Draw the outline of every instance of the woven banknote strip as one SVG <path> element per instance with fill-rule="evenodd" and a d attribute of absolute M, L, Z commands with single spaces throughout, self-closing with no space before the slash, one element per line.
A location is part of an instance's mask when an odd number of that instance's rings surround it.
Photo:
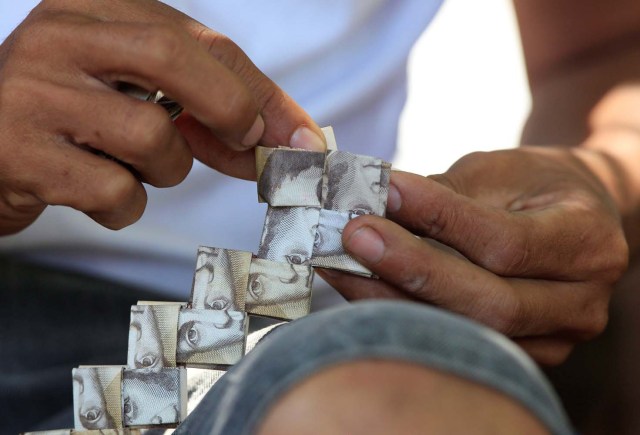
<path fill-rule="evenodd" d="M 391 165 L 379 159 L 337 151 L 333 130 L 324 128 L 328 151 L 324 153 L 286 149 L 256 149 L 259 195 L 269 203 L 257 257 L 248 252 L 201 246 L 198 251 L 190 302 L 144 302 L 132 307 L 128 360 L 129 367 L 111 367 L 120 375 L 110 379 L 105 367 L 74 369 L 74 399 L 77 421 L 92 422 L 123 429 L 116 433 L 136 433 L 131 428 L 176 427 L 225 371 L 219 370 L 237 362 L 264 334 L 247 344 L 248 313 L 291 321 L 310 312 L 313 266 L 332 268 L 370 277 L 370 272 L 344 251 L 341 240 L 342 231 L 349 220 L 364 214 L 384 216 L 389 188 Z M 196 371 L 187 383 L 187 369 L 179 366 L 204 367 L 212 370 L 188 369 Z M 92 394 L 97 397 L 94 410 L 87 412 L 88 398 Z M 86 377 L 91 388 L 81 390 L 77 378 Z M 172 101 L 163 101 L 161 96 L 153 100 L 172 109 Z M 82 432 L 65 430 L 57 433 L 85 433 L 87 426 L 78 426 Z"/>
<path fill-rule="evenodd" d="M 322 208 L 341 212 L 362 211 L 368 214 L 383 215 L 385 210 L 380 210 L 382 160 L 367 156 L 363 156 L 341 151 L 332 151 L 327 154 L 325 170 L 328 184 L 326 196 L 323 200 Z"/>
<path fill-rule="evenodd" d="M 258 257 L 276 262 L 336 269 L 364 276 L 372 276 L 371 272 L 362 266 L 352 257 L 345 252 L 342 246 L 341 236 L 345 226 L 349 220 L 355 217 L 368 214 L 384 216 L 387 202 L 391 165 L 379 159 L 332 150 L 327 156 L 325 170 L 326 187 L 322 210 L 314 207 L 276 207 L 272 206 L 268 208 L 258 253 Z M 292 156 L 295 152 L 282 150 L 282 152 Z"/>
<path fill-rule="evenodd" d="M 190 308 L 219 310 L 228 309 L 238 311 L 244 311 L 246 288 L 248 280 L 250 263 L 253 254 L 250 252 L 201 246 L 198 250 L 190 303 Z"/>
<path fill-rule="evenodd" d="M 284 263 L 300 265 L 308 265 L 312 255 L 316 229 L 321 209 L 312 207 L 268 207 L 258 254 L 258 258 Z"/>
<path fill-rule="evenodd" d="M 316 152 L 286 148 L 272 148 L 258 147 L 256 151 L 256 163 L 258 178 L 257 186 L 259 202 L 267 202 L 271 207 L 294 206 L 320 207 L 321 197 L 322 178 L 324 170 L 325 152 Z"/>
<path fill-rule="evenodd" d="M 125 427 L 146 427 L 163 426 L 172 427 L 183 421 L 187 414 L 187 376 L 186 369 L 181 367 L 168 367 L 155 371 L 147 369 L 124 369 L 122 383 L 122 412 Z"/>
<path fill-rule="evenodd" d="M 286 320 L 292 320 L 309 314 L 311 306 L 311 287 L 314 275 L 313 269 L 308 265 L 279 262 L 256 258 L 251 264 L 249 281 L 247 291 L 246 308 L 248 313 Z"/>
<path fill-rule="evenodd" d="M 178 302 L 169 304 L 137 305 L 131 307 L 131 317 L 129 335 L 128 353 L 127 364 L 129 368 L 144 368 L 152 370 L 157 370 L 163 367 L 176 367 L 177 328 L 179 313 L 181 306 Z"/>
<path fill-rule="evenodd" d="M 94 367 L 80 367 L 72 370 L 74 407 L 74 425 L 76 430 L 118 429 L 123 427 L 123 421 L 121 411 L 122 398 L 121 394 L 122 366 L 96 366 Z"/>
<path fill-rule="evenodd" d="M 248 318 L 246 312 L 231 310 L 194 309 L 185 308 L 180 311 L 178 326 L 177 353 L 176 358 L 179 365 L 185 365 L 189 367 L 210 368 L 233 365 L 241 359 L 245 352 L 246 337 L 248 329 Z"/>

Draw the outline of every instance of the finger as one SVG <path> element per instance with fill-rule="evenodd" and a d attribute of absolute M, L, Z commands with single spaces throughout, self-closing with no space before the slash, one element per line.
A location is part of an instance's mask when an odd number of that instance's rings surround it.
<path fill-rule="evenodd" d="M 405 292 L 401 291 L 381 280 L 362 277 L 329 269 L 316 268 L 315 271 L 319 275 L 341 294 L 347 301 L 353 301 L 363 299 L 389 299 L 416 300 Z"/>
<path fill-rule="evenodd" d="M 343 242 L 345 249 L 385 282 L 412 297 L 473 318 L 511 336 L 529 336 L 561 333 L 574 336 L 591 336 L 601 330 L 606 323 L 608 292 L 599 286 L 580 283 L 506 278 L 501 278 L 465 259 L 429 245 L 394 223 L 376 216 L 361 216 L 349 222 L 343 231 Z"/>
<path fill-rule="evenodd" d="M 178 25 L 197 41 L 212 56 L 242 79 L 252 94 L 265 121 L 265 127 L 260 143 L 267 146 L 288 146 L 316 151 L 324 151 L 326 147 L 324 138 L 318 126 L 309 115 L 278 86 L 258 69 L 244 52 L 229 38 L 208 28 L 190 17 L 174 9 L 156 2 L 140 2 L 136 7 L 130 8 L 124 14 L 122 8 L 106 5 L 109 9 L 108 16 L 131 22 L 151 22 L 163 25 L 168 22 Z M 93 7 L 93 14 L 104 15 L 106 6 L 101 5 L 100 11 Z M 92 5 L 83 6 L 91 10 Z"/>
<path fill-rule="evenodd" d="M 579 205 L 580 199 L 576 198 L 563 204 L 560 197 L 555 206 L 531 212 L 511 212 L 494 207 L 487 206 L 473 199 L 457 193 L 451 189 L 431 179 L 408 173 L 394 171 L 392 178 L 395 200 L 389 218 L 418 235 L 433 238 L 456 249 L 473 262 L 500 275 L 572 280 L 581 280 L 589 277 L 597 270 L 602 270 L 594 261 L 602 260 L 601 256 L 588 256 L 582 254 L 592 252 L 589 244 L 603 241 L 599 232 L 593 238 L 584 238 L 584 232 L 590 230 L 603 232 L 602 236 L 607 237 L 614 241 L 620 238 L 614 229 L 606 226 L 596 229 L 600 222 L 590 213 L 585 213 L 585 204 Z"/>
<path fill-rule="evenodd" d="M 53 108 L 57 105 L 59 109 L 53 116 L 57 118 L 57 122 L 75 142 L 103 152 L 131 166 L 141 180 L 157 187 L 167 187 L 176 185 L 184 179 L 190 171 L 193 161 L 193 156 L 186 142 L 163 109 L 152 103 L 140 101 L 111 90 L 102 91 L 86 90 L 79 91 L 49 86 L 41 97 L 41 101 L 50 101 Z M 74 123 L 69 123 L 68 119 L 73 119 Z"/>
<path fill-rule="evenodd" d="M 196 119 L 213 130 L 215 134 L 229 146 L 238 150 L 244 150 L 256 144 L 262 135 L 264 128 L 264 123 L 255 100 L 243 80 L 208 53 L 187 33 L 169 23 L 161 25 L 151 24 L 144 25 L 108 22 L 92 22 L 90 26 L 85 23 L 63 23 L 71 27 L 78 42 L 74 48 L 76 59 L 80 59 L 80 67 L 91 76 L 113 81 L 133 82 L 146 88 L 157 87 L 174 100 L 179 101 Z"/>
<path fill-rule="evenodd" d="M 556 366 L 562 364 L 568 357 L 575 346 L 576 342 L 571 340 L 555 337 L 543 336 L 541 337 L 524 337 L 514 339 L 515 343 L 519 345 L 526 352 L 539 364 L 543 366 Z"/>
<path fill-rule="evenodd" d="M 205 28 L 197 36 L 199 42 L 207 48 L 208 52 L 241 78 L 247 86 L 254 97 L 265 121 L 265 128 L 260 143 L 266 146 L 287 146 L 315 151 L 326 151 L 326 142 L 320 128 L 313 120 L 292 98 L 256 67 L 246 54 L 231 40 L 225 36 Z"/>
<path fill-rule="evenodd" d="M 22 184 L 45 204 L 68 206 L 83 212 L 100 224 L 111 229 L 119 229 L 134 223 L 141 217 L 146 205 L 147 196 L 144 188 L 131 172 L 113 161 L 100 157 L 67 142 L 62 137 L 50 138 L 44 147 L 40 141 L 37 147 L 28 147 L 31 152 L 29 156 L 22 156 L 30 161 L 30 172 L 23 174 Z"/>
<path fill-rule="evenodd" d="M 213 168 L 225 174 L 238 178 L 255 181 L 256 177 L 255 154 L 253 149 L 242 151 L 238 151 L 231 149 L 213 135 L 209 129 L 204 126 L 186 112 L 174 122 L 187 141 L 195 158 Z"/>

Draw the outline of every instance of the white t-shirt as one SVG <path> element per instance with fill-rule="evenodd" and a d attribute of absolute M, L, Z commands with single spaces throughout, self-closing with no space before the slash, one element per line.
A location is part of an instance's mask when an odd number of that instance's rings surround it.
<path fill-rule="evenodd" d="M 170 0 L 166 2 L 237 42 L 257 66 L 294 98 L 321 126 L 332 125 L 341 149 L 388 159 L 392 158 L 396 144 L 398 120 L 406 98 L 406 64 L 410 49 L 435 14 L 442 0 L 274 0 L 267 2 L 251 0 L 218 1 L 192 0 Z M 20 253 L 38 261 L 155 289 L 164 296 L 182 300 L 188 297 L 195 264 L 196 248 L 201 245 L 257 251 L 266 207 L 258 203 L 255 183 L 233 179 L 218 173 L 197 162 L 185 182 L 171 189 L 147 188 L 149 199 L 146 212 L 139 222 L 123 230 L 115 232 L 102 228 L 80 212 L 63 207 L 49 207 L 35 223 L 17 235 L 0 238 L 0 249 Z M 0 39 L 4 38 L 19 22 L 35 2 L 24 1 L 0 4 Z"/>

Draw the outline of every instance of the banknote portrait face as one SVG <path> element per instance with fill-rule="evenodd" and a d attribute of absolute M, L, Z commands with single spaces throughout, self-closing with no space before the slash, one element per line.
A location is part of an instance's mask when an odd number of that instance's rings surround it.
<path fill-rule="evenodd" d="M 74 413 L 75 429 L 82 430 L 114 429 L 123 427 L 120 408 L 121 404 L 121 392 L 122 367 L 82 367 L 72 370 L 74 405 Z"/>
<path fill-rule="evenodd" d="M 175 425 L 181 422 L 186 413 L 186 369 L 173 367 L 161 369 L 160 371 L 152 371 L 136 369 L 127 369 L 123 370 L 122 393 L 122 412 L 125 426 Z"/>
<path fill-rule="evenodd" d="M 385 211 L 380 209 L 380 192 L 382 165 L 382 160 L 366 156 L 362 156 L 340 151 L 333 151 L 327 155 L 326 168 L 327 190 L 323 208 L 330 210 L 366 214 L 382 215 Z"/>
<path fill-rule="evenodd" d="M 166 305 L 137 305 L 131 307 L 131 318 L 129 334 L 128 355 L 127 364 L 129 368 L 135 368 L 153 370 L 159 370 L 164 367 L 172 367 L 176 365 L 175 357 L 176 353 L 177 328 L 180 305 L 176 304 L 168 304 Z"/>
<path fill-rule="evenodd" d="M 298 265 L 308 265 L 312 254 L 315 234 L 320 212 L 319 208 L 309 207 L 269 207 L 266 217 L 258 255 L 259 258 Z"/>
<path fill-rule="evenodd" d="M 219 248 L 199 247 L 198 252 L 191 299 L 192 307 L 198 309 L 229 310 L 242 311 L 244 307 L 244 299 L 249 267 L 252 255 L 250 252 L 223 249 Z"/>
<path fill-rule="evenodd" d="M 313 269 L 309 266 L 258 259 L 254 259 L 251 265 L 249 281 L 247 292 L 247 312 L 282 319 L 292 319 L 301 317 L 309 313 L 311 300 L 311 289 L 313 277 Z"/>
<path fill-rule="evenodd" d="M 262 149 L 267 154 L 263 167 L 259 168 L 258 191 L 260 199 L 272 206 L 303 206 L 320 207 L 322 182 L 324 167 L 325 153 L 287 149 Z"/>
<path fill-rule="evenodd" d="M 178 328 L 177 361 L 188 365 L 203 366 L 209 366 L 228 365 L 236 363 L 244 355 L 245 341 L 248 324 L 246 312 L 237 311 L 190 309 L 184 309 L 180 312 Z"/>

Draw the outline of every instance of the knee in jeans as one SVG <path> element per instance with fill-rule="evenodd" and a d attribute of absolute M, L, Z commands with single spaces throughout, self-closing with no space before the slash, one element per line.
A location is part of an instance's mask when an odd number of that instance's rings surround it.
<path fill-rule="evenodd" d="M 540 434 L 548 433 L 533 415 L 518 404 L 502 394 L 481 385 L 413 363 L 387 360 L 365 360 L 342 363 L 322 370 L 294 387 L 280 398 L 267 413 L 259 431 L 260 435 L 315 434 L 347 434 L 432 433 Z"/>

